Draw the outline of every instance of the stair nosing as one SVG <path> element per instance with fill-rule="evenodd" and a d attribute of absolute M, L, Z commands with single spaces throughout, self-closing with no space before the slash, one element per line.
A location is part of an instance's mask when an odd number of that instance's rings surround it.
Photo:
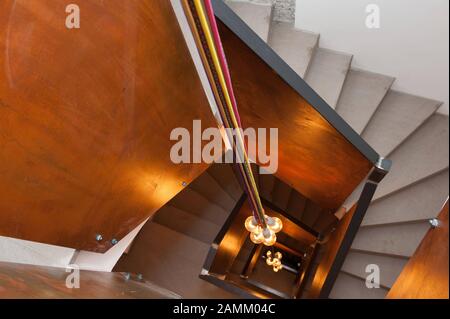
<path fill-rule="evenodd" d="M 318 44 L 316 48 L 314 51 L 314 55 L 311 57 L 309 65 L 311 65 L 314 60 L 316 56 L 315 56 L 318 50 L 321 50 L 330 53 L 345 56 L 349 58 L 349 60 L 345 75 L 344 74 L 344 79 L 340 85 L 338 89 L 339 91 L 335 101 L 334 105 L 332 105 L 328 102 L 324 100 L 328 106 L 334 110 L 335 110 L 338 104 L 342 91 L 345 81 L 347 78 L 347 76 L 352 64 L 354 55 L 349 53 L 321 47 Z M 303 78 L 308 85 L 315 91 L 316 91 L 308 82 L 309 68 L 308 66 L 308 70 L 305 73 Z M 323 99 L 322 95 L 320 97 Z"/>
<path fill-rule="evenodd" d="M 380 227 L 396 225 L 401 225 L 418 224 L 427 222 L 431 218 L 433 218 L 434 217 L 429 217 L 429 218 L 425 218 L 413 219 L 402 221 L 386 222 L 375 224 L 361 224 L 360 229 L 363 229 Z"/>
<path fill-rule="evenodd" d="M 159 222 L 157 219 L 152 218 L 151 222 L 155 223 L 161 226 L 163 226 L 176 232 L 183 235 L 196 240 L 204 243 L 207 245 L 211 245 L 211 244 L 214 240 L 215 237 L 220 230 L 221 226 L 208 220 L 207 220 L 187 211 L 171 205 L 167 205 L 167 207 L 172 207 L 170 208 L 175 209 L 191 216 L 195 219 L 201 221 L 201 222 L 206 224 L 209 226 L 213 227 L 218 230 L 211 240 L 207 242 L 203 240 L 197 238 L 173 228 L 168 225 L 164 223 Z M 157 217 L 155 213 L 154 217 Z"/>
<path fill-rule="evenodd" d="M 417 180 L 413 182 L 403 186 L 390 192 L 385 194 L 382 196 L 375 199 L 371 201 L 371 203 L 375 203 L 390 196 L 392 196 L 401 191 L 407 188 L 415 185 L 427 179 L 442 173 L 449 169 L 449 166 L 446 166 L 446 167 L 435 172 Z"/>
<path fill-rule="evenodd" d="M 374 251 L 362 249 L 354 248 L 352 247 L 348 250 L 351 251 L 356 252 L 369 254 L 381 256 L 385 256 L 403 259 L 409 260 L 411 257 L 412 256 L 401 255 L 389 253 L 382 252 L 378 251 Z"/>
<path fill-rule="evenodd" d="M 211 178 L 218 187 L 232 202 L 236 202 L 234 199 L 221 185 L 213 176 L 206 171 L 205 173 Z M 216 202 L 212 202 L 214 203 L 225 211 L 226 211 L 230 208 L 223 207 L 220 203 Z M 192 190 L 196 191 L 199 194 L 205 198 L 209 199 L 198 191 L 191 187 L 191 183 L 188 187 Z M 195 181 L 196 180 L 192 181 L 195 182 Z"/>
<path fill-rule="evenodd" d="M 370 71 L 350 65 L 349 72 L 352 70 L 359 72 L 365 72 L 377 75 L 378 76 L 382 76 L 387 77 L 391 79 L 389 86 L 385 92 L 378 104 L 375 108 L 365 124 L 362 128 L 358 134 L 362 135 L 364 131 L 373 118 L 375 114 L 386 97 L 388 92 L 390 91 L 393 85 L 396 80 L 396 77 L 375 72 Z M 336 104 L 336 111 L 338 108 L 340 99 L 339 98 Z M 346 79 L 347 81 L 347 76 Z M 344 83 L 345 85 L 345 80 Z"/>
<path fill-rule="evenodd" d="M 223 218 L 226 219 L 228 215 L 229 217 L 230 212 L 229 212 L 216 203 L 210 200 L 195 190 L 191 188 L 188 188 L 192 191 L 196 193 L 206 201 L 210 204 L 213 205 L 222 211 L 221 216 L 225 217 Z M 189 214 L 196 215 L 177 206 L 172 202 L 171 201 L 165 205 L 176 207 L 175 208 L 188 212 Z M 207 220 L 210 222 L 215 224 L 219 226 L 223 226 L 223 223 L 215 222 L 211 220 Z"/>
<path fill-rule="evenodd" d="M 360 280 L 364 282 L 366 281 L 366 278 L 364 278 L 358 275 L 342 269 L 341 268 L 340 272 L 352 277 L 356 279 Z M 380 282 L 380 284 L 379 282 L 380 288 L 387 290 L 388 292 L 391 288 L 385 285 Z M 371 288 L 374 289 L 380 289 L 378 288 Z"/>
<path fill-rule="evenodd" d="M 235 201 L 239 200 L 239 197 L 238 199 L 234 199 L 234 197 L 225 189 L 221 187 L 227 195 Z M 206 173 L 210 175 L 219 186 L 220 186 L 220 184 L 216 177 L 208 172 L 206 170 Z M 239 186 L 240 186 L 241 190 L 242 193 L 243 191 L 242 186 L 239 181 L 238 179 L 237 181 L 236 181 Z M 224 163 L 219 163 L 222 164 Z"/>
<path fill-rule="evenodd" d="M 411 136 L 422 127 L 424 126 L 431 117 L 437 113 L 437 109 L 441 106 L 437 106 L 433 113 L 432 113 L 421 121 L 419 125 L 411 132 L 406 136 L 405 136 L 403 140 L 392 149 L 386 156 L 387 157 L 388 157 L 394 152 L 401 147 L 404 143 L 408 141 Z M 443 103 L 439 104 L 442 105 Z"/>

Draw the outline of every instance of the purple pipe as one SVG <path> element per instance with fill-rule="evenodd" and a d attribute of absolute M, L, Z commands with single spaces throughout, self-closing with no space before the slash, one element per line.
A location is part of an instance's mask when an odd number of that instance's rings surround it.
<path fill-rule="evenodd" d="M 228 92 L 229 92 L 231 102 L 236 118 L 238 125 L 241 130 L 242 127 L 240 117 L 237 106 L 237 102 L 235 97 L 233 88 L 231 80 L 231 77 L 223 47 L 218 29 L 217 23 L 212 5 L 211 0 L 204 0 L 205 7 L 210 24 L 211 29 L 214 40 L 218 53 L 219 61 L 221 65 L 223 71 Z M 244 186 L 244 188 L 249 197 L 249 201 L 253 211 L 253 214 L 258 221 L 259 217 L 257 213 L 256 201 L 253 194 L 247 186 L 245 180 L 245 176 L 240 176 L 241 181 Z"/>
<path fill-rule="evenodd" d="M 211 0 L 204 0 L 206 11 L 209 19 L 212 32 L 217 48 L 220 62 L 223 70 L 226 84 L 227 88 L 229 92 L 231 101 L 235 115 L 236 115 L 236 119 L 240 128 L 242 128 L 240 117 L 237 107 L 237 103 L 235 97 L 231 81 L 231 77 L 226 59 L 219 32 L 212 5 Z"/>

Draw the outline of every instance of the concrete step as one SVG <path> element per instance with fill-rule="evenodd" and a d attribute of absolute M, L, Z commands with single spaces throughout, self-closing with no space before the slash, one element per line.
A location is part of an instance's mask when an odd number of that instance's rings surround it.
<path fill-rule="evenodd" d="M 152 221 L 164 226 L 195 239 L 199 240 L 207 244 L 211 244 L 219 232 L 221 227 L 216 224 L 200 218 L 197 216 L 175 207 L 167 205 L 159 210 L 153 217 Z"/>
<path fill-rule="evenodd" d="M 397 278 L 406 264 L 408 259 L 367 253 L 355 251 L 350 251 L 346 258 L 342 268 L 343 271 L 352 274 L 365 280 L 371 271 L 366 272 L 366 267 L 371 264 L 378 265 L 380 272 L 380 285 L 390 288 Z"/>
<path fill-rule="evenodd" d="M 300 220 L 301 220 L 305 210 L 307 201 L 307 198 L 303 196 L 299 193 L 298 192 L 293 190 L 290 197 L 287 209 L 287 212 L 291 215 Z"/>
<path fill-rule="evenodd" d="M 380 184 L 373 199 L 378 199 L 391 193 L 399 190 L 409 185 L 448 168 L 449 160 L 449 117 L 438 113 L 433 115 L 419 128 L 399 147 L 389 156 L 393 163 L 391 170 L 384 180 Z"/>
<path fill-rule="evenodd" d="M 393 83 L 394 78 L 388 76 L 357 69 L 350 69 L 344 83 L 341 95 L 337 105 L 336 110 L 341 117 L 359 134 L 363 131 Z"/>
<path fill-rule="evenodd" d="M 274 188 L 272 194 L 272 201 L 276 206 L 285 211 L 286 211 L 288 203 L 292 189 L 291 187 L 277 178 L 276 177 Z"/>
<path fill-rule="evenodd" d="M 275 273 L 270 266 L 268 266 L 264 260 L 261 258 L 258 260 L 252 273 L 249 277 L 252 281 L 257 282 L 270 288 L 277 292 L 280 292 L 286 296 L 291 296 L 296 278 L 296 275 L 287 271 L 288 270 L 283 269 Z"/>
<path fill-rule="evenodd" d="M 281 22 L 273 21 L 270 28 L 268 44 L 300 77 L 304 77 L 309 66 L 313 55 L 318 45 L 319 35 L 317 34 L 296 29 L 293 23 Z"/>
<path fill-rule="evenodd" d="M 230 213 L 230 211 L 225 211 L 224 209 L 210 201 L 192 189 L 187 187 L 170 201 L 169 204 L 170 205 L 190 213 L 200 218 L 208 221 L 214 223 L 219 226 L 222 226 Z"/>
<path fill-rule="evenodd" d="M 372 203 L 369 208 L 362 223 L 363 226 L 403 222 L 428 219 L 436 217 L 439 212 L 449 193 L 449 169 L 427 178 L 419 182 L 402 189 L 389 196 L 384 197 Z"/>
<path fill-rule="evenodd" d="M 269 174 L 261 174 L 259 178 L 259 184 L 260 182 L 259 189 L 260 195 L 267 200 L 272 201 L 273 192 L 275 185 L 276 178 L 273 175 Z"/>
<path fill-rule="evenodd" d="M 270 4 L 259 4 L 237 1 L 233 1 L 227 0 L 226 3 L 253 31 L 262 39 L 267 42 L 268 38 L 273 6 Z"/>
<path fill-rule="evenodd" d="M 415 223 L 395 224 L 390 224 L 378 226 L 364 226 L 360 228 L 352 244 L 352 249 L 366 251 L 374 253 L 386 254 L 391 256 L 408 257 L 412 255 L 430 227 L 428 220 Z"/>
<path fill-rule="evenodd" d="M 231 211 L 234 207 L 236 203 L 236 200 L 232 198 L 212 176 L 206 172 L 200 176 L 189 185 L 189 187 L 202 195 L 209 200 L 213 202 L 222 208 L 227 211 Z"/>
<path fill-rule="evenodd" d="M 211 166 L 206 172 L 211 175 L 222 188 L 236 201 L 242 196 L 243 190 L 239 182 L 236 177 L 233 169 L 231 164 L 222 164 L 218 163 Z"/>
<path fill-rule="evenodd" d="M 71 262 L 75 253 L 75 249 L 41 243 L 8 237 L 0 236 L 0 262 L 4 262 L 22 264 L 27 264 L 50 267 L 66 268 Z"/>
<path fill-rule="evenodd" d="M 374 288 L 370 289 L 366 287 L 365 280 L 356 277 L 340 271 L 332 290 L 330 294 L 330 299 L 384 299 L 388 292 L 388 290 L 381 287 L 379 288 Z"/>
<path fill-rule="evenodd" d="M 338 100 L 347 74 L 352 60 L 352 55 L 318 47 L 313 57 L 308 71 L 305 77 L 306 82 L 333 108 L 335 108 Z"/>
<path fill-rule="evenodd" d="M 114 270 L 115 271 L 123 271 L 142 274 L 144 278 L 176 293 L 185 298 L 238 298 L 238 296 L 232 294 L 199 278 L 200 273 L 209 248 L 209 245 L 154 222 L 147 222 L 136 239 L 129 253 L 123 256 Z"/>
<path fill-rule="evenodd" d="M 436 111 L 441 104 L 440 102 L 396 91 L 390 90 L 387 94 L 361 135 L 381 156 L 387 156 Z"/>

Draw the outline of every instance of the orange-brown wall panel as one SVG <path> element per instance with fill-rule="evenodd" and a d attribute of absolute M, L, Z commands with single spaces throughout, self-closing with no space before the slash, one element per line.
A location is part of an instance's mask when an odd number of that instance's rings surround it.
<path fill-rule="evenodd" d="M 337 209 L 365 177 L 373 166 L 367 158 L 360 152 L 310 104 L 287 83 L 267 64 L 261 59 L 240 39 L 221 22 L 220 28 L 223 44 L 229 65 L 243 126 L 255 128 L 278 128 L 278 139 L 279 147 L 278 170 L 275 175 L 298 191 L 324 208 Z"/>
<path fill-rule="evenodd" d="M 37 0 L 3 0 L 0 4 L 0 235 L 101 252 L 106 251 L 111 246 L 110 239 L 121 238 L 181 190 L 183 181 L 190 182 L 207 168 L 205 164 L 173 164 L 169 159 L 170 149 L 174 142 L 169 140 L 170 131 L 176 127 L 191 128 L 193 119 L 201 119 L 204 127 L 216 125 L 169 1 L 118 0 L 98 1 L 80 0 L 75 2 L 81 9 L 81 29 L 69 29 L 65 26 L 67 1 Z M 99 243 L 95 239 L 97 233 L 104 237 Z"/>
<path fill-rule="evenodd" d="M 387 296 L 388 299 L 449 299 L 449 244 L 448 221 L 449 207 L 447 202 L 437 218 L 440 221 L 438 227 L 429 230 L 414 254 L 408 262 L 400 275 L 392 287 Z"/>

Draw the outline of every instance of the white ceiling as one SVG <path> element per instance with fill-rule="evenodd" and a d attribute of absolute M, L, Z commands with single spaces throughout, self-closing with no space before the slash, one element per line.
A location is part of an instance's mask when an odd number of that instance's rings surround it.
<path fill-rule="evenodd" d="M 353 66 L 371 71 L 396 77 L 393 89 L 445 102 L 439 112 L 449 114 L 449 99 L 448 95 L 449 77 L 449 0 L 296 0 L 296 28 L 320 33 L 320 46 L 322 47 L 354 54 Z M 376 4 L 380 9 L 380 29 L 367 29 L 365 22 L 367 16 L 366 9 L 367 4 Z"/>

